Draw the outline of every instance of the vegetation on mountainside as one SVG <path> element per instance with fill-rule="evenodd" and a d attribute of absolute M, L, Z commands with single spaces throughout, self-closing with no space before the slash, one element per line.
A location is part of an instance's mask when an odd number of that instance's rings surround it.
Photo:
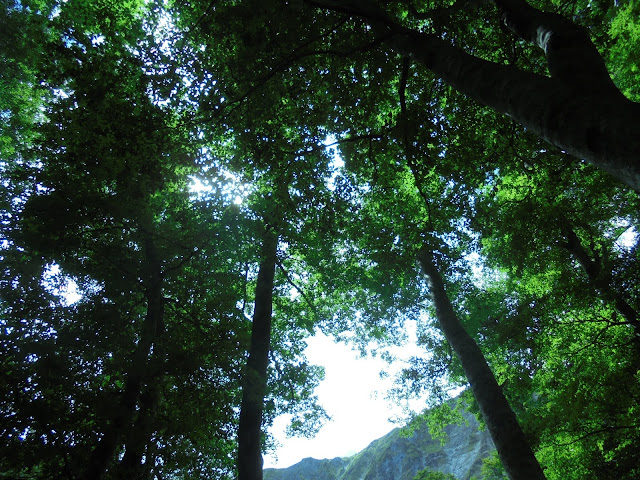
<path fill-rule="evenodd" d="M 443 432 L 444 441 L 430 435 L 428 426 L 420 420 L 412 422 L 411 428 L 398 428 L 381 438 L 375 440 L 361 451 L 349 457 L 319 460 L 307 458 L 292 466 L 282 469 L 265 469 L 264 476 L 266 480 L 298 480 L 302 479 L 325 480 L 355 480 L 365 478 L 372 480 L 384 480 L 391 478 L 398 480 L 413 480 L 420 470 L 427 469 L 462 480 L 473 480 L 486 470 L 483 461 L 490 458 L 495 449 L 487 431 L 478 429 L 478 423 L 470 413 L 462 412 L 460 423 L 448 425 Z M 493 480 L 501 477 L 489 477 Z"/>

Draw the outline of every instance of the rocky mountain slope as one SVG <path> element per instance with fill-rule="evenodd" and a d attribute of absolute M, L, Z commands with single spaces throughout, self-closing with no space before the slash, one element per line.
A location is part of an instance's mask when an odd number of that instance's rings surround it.
<path fill-rule="evenodd" d="M 395 429 L 385 436 L 374 441 L 363 450 L 351 457 L 320 460 L 308 458 L 286 469 L 265 469 L 264 480 L 412 480 L 418 471 L 427 467 L 454 475 L 457 479 L 467 480 L 474 475 L 480 478 L 480 469 L 482 461 L 495 449 L 487 431 L 479 431 L 476 419 L 470 414 L 464 413 L 468 425 L 451 425 L 446 427 L 447 439 L 445 444 L 441 445 L 440 440 L 431 437 L 426 426 L 419 427 L 410 438 L 402 435 L 400 429 Z"/>

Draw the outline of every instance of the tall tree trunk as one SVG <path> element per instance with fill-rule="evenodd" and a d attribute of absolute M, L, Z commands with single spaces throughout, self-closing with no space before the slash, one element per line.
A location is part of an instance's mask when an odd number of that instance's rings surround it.
<path fill-rule="evenodd" d="M 433 260 L 432 252 L 424 248 L 418 255 L 418 259 L 429 281 L 430 292 L 436 308 L 437 319 L 447 340 L 460 361 L 504 467 L 511 480 L 542 480 L 546 478 L 526 438 L 519 425 L 516 417 L 497 382 L 479 347 L 470 335 L 465 330 L 454 310 L 446 293 L 443 281 Z"/>
<path fill-rule="evenodd" d="M 153 422 L 158 404 L 159 398 L 159 391 L 156 383 L 156 379 L 152 379 L 153 384 L 148 386 L 140 395 L 139 404 L 139 408 L 135 422 L 127 438 L 125 445 L 125 453 L 122 460 L 117 468 L 118 478 L 125 478 L 131 480 L 142 480 L 146 478 L 150 463 L 153 459 L 147 457 L 145 466 L 142 462 L 147 447 L 151 439 L 151 435 L 153 430 Z"/>
<path fill-rule="evenodd" d="M 148 269 L 145 295 L 147 303 L 147 309 L 140 336 L 125 382 L 125 388 L 120 402 L 116 407 L 110 424 L 89 458 L 88 465 L 81 478 L 85 480 L 100 480 L 104 475 L 112 461 L 126 431 L 132 426 L 141 392 L 148 370 L 149 354 L 156 338 L 164 329 L 164 300 L 162 290 L 162 264 L 153 239 L 152 221 L 140 225 L 144 237 L 144 251 Z"/>
<path fill-rule="evenodd" d="M 125 453 L 118 467 L 118 477 L 132 480 L 146 478 L 149 464 L 143 466 L 142 461 L 146 448 L 150 441 L 154 421 L 160 397 L 158 385 L 162 372 L 150 372 L 149 364 L 154 358 L 162 362 L 163 358 L 163 352 L 161 338 L 165 331 L 164 320 L 164 300 L 161 287 L 162 278 L 161 263 L 151 234 L 147 233 L 145 240 L 146 255 L 150 272 L 150 280 L 147 292 L 147 299 L 148 305 L 154 305 L 156 309 L 155 314 L 158 320 L 150 323 L 148 326 L 153 329 L 149 334 L 153 339 L 153 350 L 147 358 L 147 366 L 145 373 L 144 384 L 141 384 L 139 393 L 137 414 L 125 441 Z M 147 463 L 153 460 L 147 457 Z"/>
<path fill-rule="evenodd" d="M 612 273 L 610 269 L 603 271 L 603 259 L 590 256 L 582 244 L 576 233 L 566 221 L 562 226 L 563 233 L 567 240 L 563 244 L 563 246 L 581 266 L 587 276 L 589 283 L 593 286 L 600 297 L 604 300 L 613 304 L 618 312 L 623 316 L 628 324 L 633 328 L 637 340 L 640 340 L 640 323 L 637 310 L 630 305 L 626 300 L 623 294 L 612 286 Z"/>
<path fill-rule="evenodd" d="M 278 235 L 271 227 L 267 227 L 264 234 L 261 255 L 261 261 L 257 279 L 249 355 L 243 379 L 243 387 L 238 434 L 238 455 L 237 460 L 238 480 L 263 480 L 263 462 L 261 450 L 262 426 L 262 417 L 267 384 L 267 372 L 271 339 L 272 302 L 278 239 Z"/>
<path fill-rule="evenodd" d="M 631 188 L 640 191 L 640 105 L 627 99 L 612 85 L 602 61 L 587 34 L 567 19 L 551 21 L 549 16 L 531 7 L 522 0 L 496 0 L 509 26 L 525 38 L 532 40 L 545 48 L 552 77 L 543 76 L 487 61 L 471 55 L 434 35 L 406 28 L 369 0 L 304 0 L 312 5 L 361 17 L 367 20 L 376 34 L 400 54 L 411 56 L 424 65 L 442 80 L 470 98 L 512 118 L 531 132 L 572 155 L 590 162 L 613 175 Z M 567 38 L 572 43 L 565 48 L 561 44 Z"/>

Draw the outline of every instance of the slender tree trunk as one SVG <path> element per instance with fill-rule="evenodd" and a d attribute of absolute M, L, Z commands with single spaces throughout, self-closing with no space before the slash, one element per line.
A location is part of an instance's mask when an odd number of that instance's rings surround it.
<path fill-rule="evenodd" d="M 156 338 L 164 330 L 164 300 L 162 292 L 162 264 L 152 237 L 152 223 L 140 225 L 145 234 L 144 247 L 148 270 L 148 280 L 146 284 L 146 290 L 147 310 L 137 347 L 134 353 L 132 364 L 125 381 L 125 387 L 121 401 L 115 408 L 113 418 L 90 457 L 84 473 L 81 478 L 85 480 L 100 480 L 104 475 L 113 459 L 125 433 L 132 426 L 141 392 L 148 370 L 149 354 Z"/>
<path fill-rule="evenodd" d="M 153 430 L 153 420 L 154 420 L 159 398 L 159 394 L 157 386 L 154 381 L 154 384 L 147 387 L 145 391 L 140 395 L 139 404 L 139 410 L 133 427 L 129 434 L 125 444 L 125 454 L 117 469 L 119 478 L 125 478 L 131 480 L 141 480 L 147 478 L 147 474 L 149 463 L 143 466 L 142 461 Z M 146 462 L 153 461 L 147 456 Z"/>
<path fill-rule="evenodd" d="M 520 426 L 514 413 L 506 399 L 480 349 L 471 336 L 467 333 L 455 312 L 445 291 L 443 281 L 435 265 L 431 252 L 423 248 L 418 257 L 424 273 L 428 276 L 430 290 L 436 309 L 437 319 L 446 338 L 461 363 L 506 472 L 511 480 L 542 480 L 546 478 Z"/>
<path fill-rule="evenodd" d="M 406 28 L 368 0 L 305 0 L 312 5 L 361 17 L 367 20 L 376 34 L 400 54 L 412 56 L 444 81 L 470 98 L 512 118 L 531 132 L 572 155 L 590 162 L 613 175 L 619 180 L 634 189 L 640 192 L 640 105 L 627 99 L 612 85 L 602 61 L 587 34 L 568 20 L 555 16 L 552 22 L 549 16 L 531 7 L 522 0 L 496 0 L 508 24 L 513 30 L 544 47 L 552 76 L 547 77 L 520 70 L 515 67 L 493 63 L 471 55 L 432 34 L 424 33 Z M 565 48 L 561 42 L 569 38 L 572 44 Z"/>
<path fill-rule="evenodd" d="M 135 421 L 127 437 L 125 444 L 125 453 L 118 467 L 119 477 L 133 480 L 145 478 L 146 468 L 141 463 L 153 429 L 153 423 L 159 401 L 158 378 L 159 374 L 149 375 L 149 363 L 151 358 L 162 359 L 163 355 L 160 338 L 165 333 L 164 320 L 164 299 L 162 293 L 162 276 L 161 263 L 151 234 L 147 233 L 145 240 L 145 249 L 151 278 L 147 292 L 147 303 L 155 308 L 154 314 L 156 319 L 147 325 L 152 330 L 148 333 L 153 340 L 153 352 L 147 358 L 147 366 L 144 380 L 146 385 L 141 385 L 138 401 L 138 409 Z M 148 457 L 147 461 L 152 461 Z"/>
<path fill-rule="evenodd" d="M 243 381 L 243 387 L 238 434 L 238 455 L 237 460 L 238 480 L 262 480 L 263 476 L 262 441 L 262 417 L 267 384 L 267 372 L 271 339 L 272 302 L 278 239 L 277 233 L 269 226 L 264 235 L 261 255 L 261 259 L 256 286 L 255 301 L 249 355 Z"/>
<path fill-rule="evenodd" d="M 575 232 L 566 221 L 562 227 L 563 232 L 567 240 L 563 245 L 567 250 L 580 265 L 586 274 L 589 282 L 593 286 L 600 297 L 606 301 L 613 303 L 616 309 L 625 319 L 634 330 L 636 338 L 640 340 L 640 321 L 638 317 L 638 313 L 626 300 L 623 294 L 612 286 L 612 273 L 610 269 L 603 271 L 603 258 L 592 258 L 585 249 Z"/>
<path fill-rule="evenodd" d="M 115 454 L 123 433 L 129 426 L 134 415 L 142 381 L 141 376 L 130 371 L 127 376 L 121 402 L 115 407 L 112 421 L 107 428 L 96 447 L 93 451 L 89 459 L 87 468 L 81 478 L 84 480 L 100 480 L 105 473 Z M 139 347 L 134 354 L 136 359 L 143 359 Z"/>

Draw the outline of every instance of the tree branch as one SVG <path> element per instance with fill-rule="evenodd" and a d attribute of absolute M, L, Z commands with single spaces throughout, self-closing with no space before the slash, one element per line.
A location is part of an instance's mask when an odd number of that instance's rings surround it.
<path fill-rule="evenodd" d="M 494 0 L 502 13 L 502 17 L 505 24 L 509 29 L 522 39 L 538 46 L 544 51 L 551 76 L 560 80 L 574 88 L 594 93 L 605 91 L 622 96 L 610 77 L 605 64 L 599 52 L 591 40 L 587 29 L 558 14 L 543 12 L 531 6 L 524 0 Z"/>
<path fill-rule="evenodd" d="M 586 273 L 588 281 L 595 289 L 601 298 L 614 304 L 614 306 L 633 328 L 635 331 L 636 340 L 640 342 L 640 321 L 638 317 L 638 312 L 627 302 L 622 293 L 615 289 L 611 284 L 612 273 L 610 269 L 605 272 L 603 268 L 602 258 L 592 259 L 582 244 L 575 231 L 565 218 L 562 222 L 561 229 L 567 239 L 563 246 L 575 259 Z"/>
<path fill-rule="evenodd" d="M 320 316 L 314 303 L 309 299 L 304 290 L 295 283 L 288 273 L 280 261 L 277 262 L 278 267 L 285 277 L 286 281 L 297 291 L 312 311 L 316 319 L 316 322 L 320 323 Z"/>

